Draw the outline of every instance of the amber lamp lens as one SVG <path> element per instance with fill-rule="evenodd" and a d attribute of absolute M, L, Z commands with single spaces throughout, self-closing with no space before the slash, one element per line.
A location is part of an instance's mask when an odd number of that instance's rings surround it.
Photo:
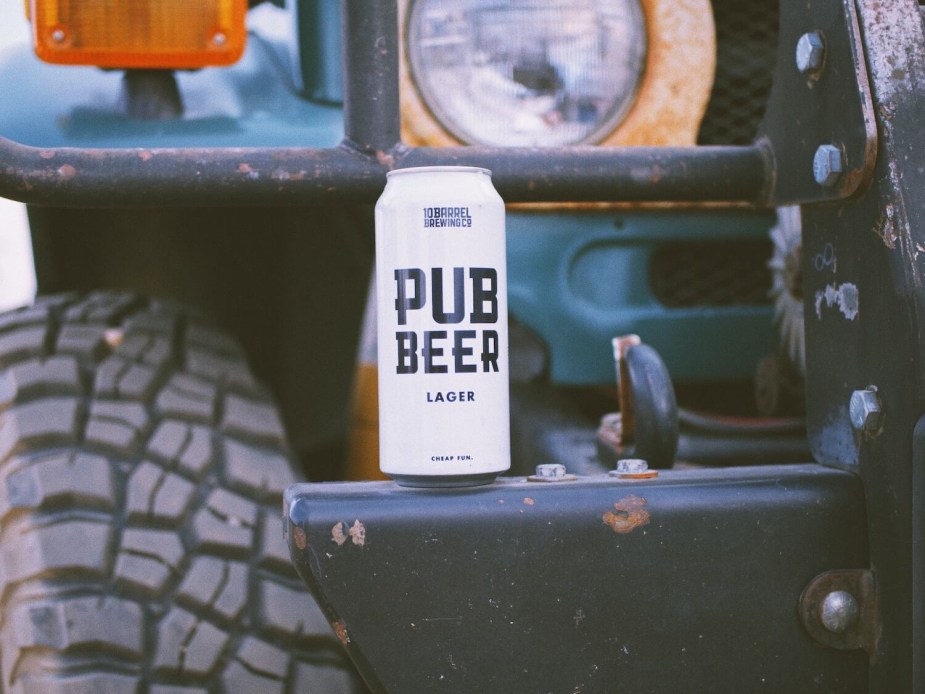
<path fill-rule="evenodd" d="M 243 52 L 246 38 L 245 18 L 248 0 L 29 0 L 28 13 L 32 19 L 34 46 L 38 57 L 49 63 L 89 65 L 114 68 L 194 68 L 212 65 L 228 65 L 238 60 Z"/>

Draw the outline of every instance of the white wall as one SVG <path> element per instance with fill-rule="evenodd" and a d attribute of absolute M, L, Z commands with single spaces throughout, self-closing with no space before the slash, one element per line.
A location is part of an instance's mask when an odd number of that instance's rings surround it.
<path fill-rule="evenodd" d="M 30 303 L 35 294 L 36 284 L 27 219 L 24 205 L 0 197 L 0 310 L 6 310 Z M 24 17 L 22 1 L 14 0 L 0 0 L 0 53 L 13 44 L 29 41 L 29 26 Z"/>

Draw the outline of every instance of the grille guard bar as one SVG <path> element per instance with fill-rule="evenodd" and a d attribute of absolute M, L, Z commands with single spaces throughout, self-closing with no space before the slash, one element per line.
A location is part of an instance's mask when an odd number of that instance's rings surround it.
<path fill-rule="evenodd" d="M 343 2 L 345 98 L 344 103 L 345 139 L 334 148 L 158 149 L 47 149 L 25 146 L 0 137 L 0 196 L 29 203 L 81 207 L 188 205 L 294 205 L 336 200 L 374 201 L 383 188 L 388 169 L 425 165 L 475 165 L 491 169 L 495 186 L 507 202 L 661 201 L 738 202 L 765 205 L 782 203 L 776 194 L 781 147 L 775 143 L 789 138 L 788 123 L 776 124 L 782 137 L 762 137 L 751 146 L 610 148 L 589 147 L 521 148 L 474 147 L 410 148 L 400 142 L 397 10 L 395 0 L 379 0 L 363 3 Z M 788 197 L 835 199 L 850 194 L 855 188 L 808 193 L 789 187 Z M 791 56 L 781 57 L 777 72 L 793 72 Z M 801 160 L 802 175 L 786 178 L 800 182 L 810 174 Z M 844 104 L 839 104 L 839 116 L 844 119 Z M 829 33 L 837 33 L 839 21 Z"/>

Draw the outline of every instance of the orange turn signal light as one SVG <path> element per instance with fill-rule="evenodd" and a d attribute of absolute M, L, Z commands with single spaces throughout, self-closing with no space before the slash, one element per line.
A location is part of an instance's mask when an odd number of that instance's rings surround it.
<path fill-rule="evenodd" d="M 35 53 L 44 61 L 57 64 L 90 65 L 111 68 L 161 68 L 188 69 L 214 65 L 230 65 L 241 57 L 245 45 L 247 0 L 27 0 L 27 15 L 31 18 Z"/>

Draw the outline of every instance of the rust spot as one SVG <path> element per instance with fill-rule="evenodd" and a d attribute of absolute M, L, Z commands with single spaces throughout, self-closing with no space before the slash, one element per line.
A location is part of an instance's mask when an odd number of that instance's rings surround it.
<path fill-rule="evenodd" d="M 154 157 L 153 153 L 147 150 L 141 150 L 137 152 L 137 156 L 144 162 L 150 161 Z"/>
<path fill-rule="evenodd" d="M 350 642 L 349 635 L 346 626 L 342 620 L 338 620 L 332 623 L 332 626 L 340 642 L 346 647 Z"/>
<path fill-rule="evenodd" d="M 344 522 L 338 522 L 332 529 L 332 540 L 339 546 L 343 545 L 347 539 L 347 535 L 344 530 Z"/>
<path fill-rule="evenodd" d="M 300 550 L 304 550 L 307 545 L 307 537 L 305 531 L 300 527 L 297 526 L 293 528 L 293 539 L 296 547 Z"/>
<path fill-rule="evenodd" d="M 899 233 L 897 229 L 895 212 L 892 204 L 888 204 L 878 219 L 874 227 L 874 231 L 882 239 L 884 244 L 888 249 L 895 250 L 897 242 L 899 238 Z"/>
<path fill-rule="evenodd" d="M 646 499 L 633 495 L 629 495 L 614 504 L 614 511 L 607 511 L 602 515 L 603 522 L 618 534 L 626 534 L 638 527 L 648 524 L 651 516 L 645 508 Z"/>
<path fill-rule="evenodd" d="M 353 545 L 362 546 L 365 544 L 365 536 L 366 530 L 364 525 L 357 519 L 347 533 L 352 539 Z"/>
<path fill-rule="evenodd" d="M 246 163 L 242 163 L 238 166 L 237 170 L 241 173 L 250 173 L 252 172 L 252 168 Z"/>
<path fill-rule="evenodd" d="M 111 328 L 104 331 L 104 341 L 111 350 L 115 350 L 124 342 L 124 330 L 120 328 Z"/>
<path fill-rule="evenodd" d="M 55 157 L 55 151 L 51 150 L 44 150 L 39 153 L 40 158 L 47 160 Z"/>
<path fill-rule="evenodd" d="M 57 172 L 60 178 L 64 180 L 68 180 L 72 178 L 77 174 L 76 170 L 71 164 L 65 164 L 58 168 Z"/>
<path fill-rule="evenodd" d="M 377 162 L 381 165 L 387 167 L 385 168 L 391 169 L 394 165 L 394 157 L 387 152 L 376 150 L 376 156 Z"/>
<path fill-rule="evenodd" d="M 536 504 L 534 499 L 529 497 L 525 497 L 523 501 L 524 504 L 528 506 L 532 506 Z"/>

